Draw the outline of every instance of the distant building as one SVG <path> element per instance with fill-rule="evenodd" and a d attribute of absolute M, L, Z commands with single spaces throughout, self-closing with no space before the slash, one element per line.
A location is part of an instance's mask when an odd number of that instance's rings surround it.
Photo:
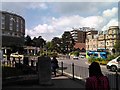
<path fill-rule="evenodd" d="M 117 40 L 120 40 L 120 31 L 119 26 L 110 26 L 108 30 L 104 31 L 99 31 L 99 32 L 94 30 L 88 31 L 86 33 L 86 50 L 97 50 L 98 48 L 105 49 L 106 49 L 112 53 L 113 49 L 114 51 L 114 46 Z"/>
<path fill-rule="evenodd" d="M 0 25 L 1 23 L 2 37 L 2 49 L 10 48 L 11 46 L 22 47 L 24 44 L 25 27 L 25 19 L 21 16 L 14 13 L 4 11 L 0 11 L 1 22 Z M 5 50 L 4 52 L 6 52 Z"/>
<path fill-rule="evenodd" d="M 80 29 L 76 29 L 74 28 L 71 32 L 71 34 L 76 43 L 85 43 L 86 33 L 87 32 Z"/>
<path fill-rule="evenodd" d="M 98 35 L 98 43 L 99 41 L 98 46 L 99 48 L 103 48 L 108 49 L 111 53 L 114 48 L 114 46 L 117 40 L 120 40 L 120 31 L 119 26 L 110 26 L 109 29 Z"/>
<path fill-rule="evenodd" d="M 89 30 L 91 31 L 87 31 L 86 34 L 86 50 L 97 50 L 98 46 L 98 34 L 97 36 L 98 32 L 97 30 Z"/>
<path fill-rule="evenodd" d="M 86 50 L 85 49 L 86 44 L 85 46 L 86 35 L 86 31 L 88 28 L 89 27 L 85 27 L 81 28 L 73 28 L 73 31 L 72 29 L 71 34 L 73 38 L 75 41 L 75 43 L 74 48 L 82 50 Z"/>

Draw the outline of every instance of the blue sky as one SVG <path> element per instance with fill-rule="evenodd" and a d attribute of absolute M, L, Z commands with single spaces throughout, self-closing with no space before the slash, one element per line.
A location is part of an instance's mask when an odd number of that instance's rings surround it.
<path fill-rule="evenodd" d="M 71 31 L 73 27 L 76 28 L 85 27 L 89 27 L 94 28 L 99 31 L 108 29 L 109 26 L 114 25 L 118 25 L 118 2 L 2 2 L 2 10 L 10 12 L 13 12 L 20 15 L 25 19 L 26 23 L 26 35 L 29 35 L 33 38 L 34 37 L 42 36 L 45 40 L 49 41 L 50 40 L 54 37 L 60 37 L 63 33 L 65 31 Z"/>

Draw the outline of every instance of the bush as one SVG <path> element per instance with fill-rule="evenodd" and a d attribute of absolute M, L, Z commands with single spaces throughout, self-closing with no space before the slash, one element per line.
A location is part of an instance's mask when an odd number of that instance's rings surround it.
<path fill-rule="evenodd" d="M 93 57 L 90 57 L 88 60 L 90 63 L 95 62 L 97 60 Z"/>
<path fill-rule="evenodd" d="M 89 63 L 96 62 L 100 63 L 98 64 L 103 64 L 104 65 L 108 63 L 108 60 L 102 58 L 98 58 L 90 57 L 88 60 Z"/>

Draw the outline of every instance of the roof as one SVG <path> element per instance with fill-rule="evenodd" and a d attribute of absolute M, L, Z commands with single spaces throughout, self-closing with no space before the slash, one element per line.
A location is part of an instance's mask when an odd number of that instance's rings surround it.
<path fill-rule="evenodd" d="M 86 47 L 86 44 L 84 43 L 77 43 L 74 45 L 74 48 L 78 49 L 76 48 L 83 49 L 83 48 L 86 49 L 85 45 Z"/>

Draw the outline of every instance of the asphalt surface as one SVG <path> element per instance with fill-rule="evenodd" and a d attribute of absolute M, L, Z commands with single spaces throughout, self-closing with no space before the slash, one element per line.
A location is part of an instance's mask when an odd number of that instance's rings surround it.
<path fill-rule="evenodd" d="M 21 76 L 21 77 L 19 76 L 20 79 L 16 78 L 18 79 L 13 78 L 15 79 L 12 78 L 5 81 L 2 82 L 4 82 L 2 86 L 2 90 L 22 90 L 26 89 L 24 90 L 28 89 L 31 90 L 35 90 L 43 88 L 62 88 L 60 89 L 65 88 L 77 88 L 82 89 L 84 90 L 85 88 L 85 83 L 81 80 L 75 78 L 74 80 L 70 77 L 69 76 L 57 74 L 57 75 L 56 77 L 52 75 L 51 78 L 51 84 L 45 85 L 40 85 L 38 82 L 38 80 L 37 75 L 31 75 Z"/>

